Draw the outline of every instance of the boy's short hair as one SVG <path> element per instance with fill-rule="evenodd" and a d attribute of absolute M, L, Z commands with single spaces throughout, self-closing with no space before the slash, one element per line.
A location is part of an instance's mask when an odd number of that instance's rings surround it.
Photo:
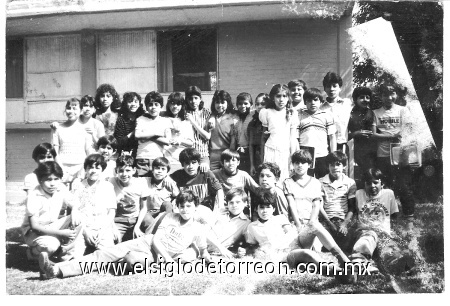
<path fill-rule="evenodd" d="M 240 188 L 233 188 L 229 190 L 226 195 L 226 200 L 227 202 L 232 200 L 234 197 L 239 196 L 240 196 L 243 202 L 247 202 L 248 201 L 248 197 L 244 189 Z"/>
<path fill-rule="evenodd" d="M 271 205 L 275 210 L 276 206 L 277 198 L 276 193 L 273 193 L 269 190 L 265 190 L 260 192 L 256 195 L 257 206 L 265 205 L 263 206 Z"/>
<path fill-rule="evenodd" d="M 159 157 L 155 159 L 154 159 L 152 163 L 152 168 L 159 167 L 166 167 L 168 172 L 170 171 L 170 163 L 167 158 L 163 157 Z"/>
<path fill-rule="evenodd" d="M 48 153 L 49 153 L 55 158 L 57 154 L 56 151 L 50 143 L 41 143 L 35 147 L 32 153 L 32 156 L 33 160 L 37 161 L 37 158 L 41 155 L 45 155 Z"/>
<path fill-rule="evenodd" d="M 253 100 L 251 94 L 250 94 L 246 92 L 239 93 L 236 99 L 236 105 L 237 105 L 241 102 L 247 100 L 249 101 L 250 105 L 253 105 Z"/>
<path fill-rule="evenodd" d="M 296 164 L 305 163 L 312 164 L 313 162 L 313 160 L 311 154 L 308 150 L 304 149 L 300 149 L 293 154 L 291 158 L 292 164 Z"/>
<path fill-rule="evenodd" d="M 183 204 L 187 202 L 194 202 L 195 206 L 197 207 L 199 204 L 199 199 L 195 192 L 191 190 L 187 189 L 185 189 L 178 194 L 176 198 L 176 206 L 179 207 L 179 205 Z"/>
<path fill-rule="evenodd" d="M 277 181 L 280 177 L 281 173 L 280 167 L 276 164 L 271 162 L 265 162 L 258 166 L 257 173 L 259 177 L 262 171 L 262 170 L 267 169 L 274 174 L 274 175 Z"/>
<path fill-rule="evenodd" d="M 100 146 L 105 145 L 105 146 L 110 145 L 113 150 L 116 151 L 118 146 L 118 145 L 117 141 L 115 137 L 111 135 L 107 135 L 100 137 L 97 142 L 97 148 L 100 148 Z"/>
<path fill-rule="evenodd" d="M 331 87 L 332 84 L 336 83 L 340 86 L 338 87 L 342 87 L 343 83 L 342 79 L 337 73 L 333 72 L 328 72 L 325 76 L 323 80 L 323 87 Z"/>
<path fill-rule="evenodd" d="M 327 166 L 337 163 L 337 162 L 342 164 L 344 167 L 347 166 L 347 158 L 346 154 L 340 151 L 335 151 L 330 153 L 326 156 L 325 161 Z"/>
<path fill-rule="evenodd" d="M 182 165 L 187 164 L 194 160 L 198 161 L 199 164 L 200 162 L 201 156 L 199 152 L 196 149 L 192 148 L 187 148 L 180 152 L 179 156 L 179 160 Z"/>
<path fill-rule="evenodd" d="M 352 94 L 352 98 L 355 103 L 359 96 L 363 95 L 367 95 L 370 96 L 370 102 L 372 102 L 373 97 L 373 93 L 371 89 L 367 87 L 358 87 L 356 88 L 355 88 Z"/>
<path fill-rule="evenodd" d="M 305 90 L 307 90 L 306 82 L 300 79 L 294 79 L 290 81 L 289 81 L 288 85 L 287 83 L 289 89 L 299 86 L 300 86 Z"/>
<path fill-rule="evenodd" d="M 164 105 L 164 99 L 160 93 L 156 91 L 150 91 L 145 97 L 144 102 L 146 109 L 151 102 L 156 102 L 160 104 L 162 108 Z"/>
<path fill-rule="evenodd" d="M 135 167 L 135 160 L 131 155 L 125 154 L 123 154 L 117 158 L 116 161 L 116 169 L 128 166 L 131 167 Z"/>
<path fill-rule="evenodd" d="M 313 100 L 318 97 L 319 98 L 321 103 L 325 102 L 322 94 L 322 91 L 316 88 L 310 88 L 306 90 L 303 96 L 303 98 L 305 102 L 309 102 Z"/>
<path fill-rule="evenodd" d="M 379 180 L 383 181 L 384 177 L 383 173 L 377 168 L 372 167 L 364 171 L 362 175 L 362 180 L 364 183 L 373 181 L 374 180 Z"/>
<path fill-rule="evenodd" d="M 98 164 L 102 167 L 102 171 L 104 171 L 106 169 L 107 163 L 102 155 L 97 153 L 93 153 L 95 154 L 89 154 L 91 155 L 87 156 L 84 162 L 84 169 L 86 170 L 88 166 L 92 166 Z"/>
<path fill-rule="evenodd" d="M 224 161 L 228 161 L 234 158 L 240 161 L 240 156 L 238 152 L 234 150 L 228 149 L 227 149 L 222 152 L 220 158 L 222 164 Z"/>
<path fill-rule="evenodd" d="M 39 164 L 37 168 L 34 172 L 39 182 L 52 174 L 61 179 L 63 176 L 63 171 L 62 169 L 57 162 L 53 161 L 47 161 Z"/>

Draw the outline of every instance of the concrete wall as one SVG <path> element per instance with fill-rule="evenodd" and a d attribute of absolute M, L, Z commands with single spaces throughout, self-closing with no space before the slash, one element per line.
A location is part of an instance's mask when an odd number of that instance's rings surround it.
<path fill-rule="evenodd" d="M 261 92 L 269 92 L 273 85 L 279 83 L 288 83 L 290 79 L 299 78 L 305 81 L 308 87 L 316 87 L 323 90 L 322 79 L 328 71 L 350 71 L 350 76 L 346 75 L 343 96 L 349 96 L 351 91 L 351 61 L 339 62 L 344 59 L 351 58 L 351 47 L 342 50 L 338 48 L 340 39 L 344 39 L 345 35 L 341 32 L 340 21 L 302 19 L 297 21 L 281 22 L 273 22 L 223 25 L 219 29 L 219 82 L 220 88 L 229 91 L 234 100 L 238 93 L 245 91 L 255 96 Z"/>

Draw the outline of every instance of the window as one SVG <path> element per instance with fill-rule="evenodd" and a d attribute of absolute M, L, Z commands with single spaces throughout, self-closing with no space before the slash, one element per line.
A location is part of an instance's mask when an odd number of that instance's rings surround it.
<path fill-rule="evenodd" d="M 157 33 L 158 63 L 158 90 L 161 92 L 184 91 L 188 86 L 195 85 L 205 91 L 214 91 L 217 87 L 217 31 L 214 29 L 198 29 L 194 30 L 162 31 Z"/>
<path fill-rule="evenodd" d="M 6 98 L 23 98 L 23 82 L 24 78 L 23 67 L 23 40 L 7 40 L 6 45 Z"/>

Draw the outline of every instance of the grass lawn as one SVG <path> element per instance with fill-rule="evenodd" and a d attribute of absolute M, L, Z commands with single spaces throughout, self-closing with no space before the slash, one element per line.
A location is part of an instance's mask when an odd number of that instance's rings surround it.
<path fill-rule="evenodd" d="M 235 274 L 175 274 L 171 277 L 155 274 L 145 274 L 121 276 L 92 274 L 69 278 L 43 281 L 39 279 L 39 269 L 37 263 L 27 261 L 24 245 L 19 230 L 24 213 L 24 205 L 7 203 L 6 208 L 7 215 L 6 226 L 6 292 L 11 295 L 45 294 L 50 295 L 64 295 L 68 294 L 81 295 L 214 295 L 290 294 L 384 293 L 444 292 L 444 257 L 443 234 L 443 205 L 441 200 L 434 203 L 417 204 L 415 227 L 413 233 L 407 233 L 400 229 L 395 232 L 394 239 L 413 250 L 416 255 L 416 268 L 397 276 L 380 274 L 360 277 L 356 285 L 341 285 L 334 278 L 317 275 L 300 275 L 296 273 L 258 274 L 251 272 L 239 275 Z M 332 260 L 331 255 L 324 253 L 325 258 Z M 403 225 L 401 219 L 398 224 Z"/>

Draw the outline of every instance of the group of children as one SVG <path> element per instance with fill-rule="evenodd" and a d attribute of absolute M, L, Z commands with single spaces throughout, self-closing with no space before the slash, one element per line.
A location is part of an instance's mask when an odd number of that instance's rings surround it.
<path fill-rule="evenodd" d="M 212 252 L 226 257 L 263 254 L 275 260 L 287 262 L 293 269 L 301 262 L 319 264 L 322 260 L 316 246 L 320 244 L 337 258 L 339 265 L 333 269 L 348 269 L 348 262 L 371 262 L 371 273 L 378 270 L 371 260 L 376 247 L 390 245 L 379 241 L 390 241 L 390 223 L 399 211 L 392 190 L 383 188 L 381 168 L 389 175 L 396 171 L 383 160 L 383 145 L 399 140 L 406 108 L 394 104 L 397 95 L 395 87 L 386 86 L 382 109 L 373 111 L 368 108 L 373 97 L 370 88 L 356 88 L 353 94 L 354 107 L 349 100 L 338 97 L 343 80 L 333 72 L 324 77 L 325 102 L 320 89 L 308 88 L 303 80 L 293 80 L 287 85 L 275 84 L 269 94 L 258 94 L 254 105 L 250 93 L 238 94 L 235 110 L 229 92 L 216 90 L 212 100 L 211 111 L 204 107 L 200 89 L 191 85 L 184 94 L 177 92 L 170 95 L 163 113 L 164 99 L 158 92 L 148 92 L 142 105 L 140 95 L 133 92 L 124 93 L 122 104 L 113 86 L 104 83 L 98 88 L 95 98 L 86 95 L 79 101 L 74 98 L 66 102 L 67 121 L 60 125 L 52 123 L 53 145 L 45 143 L 37 146 L 32 155 L 39 167 L 24 180 L 28 193 L 25 217 L 22 228 L 29 259 L 39 260 L 42 277 L 66 277 L 82 273 L 80 263 L 125 261 L 130 267 L 137 263 L 180 260 L 187 263 L 201 257 L 208 261 Z M 358 191 L 355 181 L 346 175 L 348 139 L 355 138 L 354 159 L 363 170 L 362 188 Z M 403 264 L 403 270 L 412 267 L 411 256 L 404 252 L 394 260 L 396 269 Z M 335 273 L 337 278 L 351 283 L 356 281 L 356 273 Z M 413 215 L 414 201 L 402 203 L 404 215 Z M 380 153 L 379 160 L 373 157 L 377 149 Z M 380 146 L 372 144 L 379 138 Z"/>

